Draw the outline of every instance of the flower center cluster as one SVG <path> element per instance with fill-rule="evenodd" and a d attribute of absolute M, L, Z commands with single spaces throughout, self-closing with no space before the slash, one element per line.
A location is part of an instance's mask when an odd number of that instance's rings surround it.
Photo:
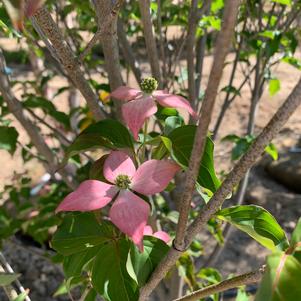
<path fill-rule="evenodd" d="M 155 91 L 158 87 L 158 83 L 156 79 L 152 77 L 148 77 L 144 79 L 143 79 L 140 84 L 141 88 L 142 91 L 148 94 L 150 94 Z"/>
<path fill-rule="evenodd" d="M 116 178 L 115 183 L 118 188 L 123 189 L 128 189 L 130 186 L 131 182 L 130 178 L 126 175 L 118 175 Z"/>

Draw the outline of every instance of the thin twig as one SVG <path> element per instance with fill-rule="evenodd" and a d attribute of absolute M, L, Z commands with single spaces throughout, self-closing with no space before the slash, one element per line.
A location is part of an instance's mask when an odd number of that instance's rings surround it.
<path fill-rule="evenodd" d="M 152 74 L 158 81 L 159 82 L 159 86 L 162 87 L 161 71 L 160 68 L 159 59 L 156 42 L 154 34 L 153 24 L 152 23 L 150 11 L 150 0 L 139 0 L 139 6 L 141 14 L 141 18 L 143 25 L 143 29 L 147 52 L 151 68 Z"/>
<path fill-rule="evenodd" d="M 9 110 L 15 117 L 20 123 L 26 131 L 31 140 L 31 141 L 38 151 L 40 155 L 44 156 L 47 162 L 43 161 L 45 168 L 50 174 L 54 175 L 58 167 L 58 163 L 51 149 L 48 147 L 38 129 L 32 122 L 24 113 L 23 107 L 19 101 L 12 92 L 9 79 L 5 72 L 6 63 L 1 48 L 0 50 L 0 91 L 4 100 L 7 104 Z M 74 180 L 70 177 L 65 169 L 61 169 L 59 173 L 63 178 L 67 185 L 74 189 L 75 189 L 77 185 Z"/>
<path fill-rule="evenodd" d="M 11 285 L 7 285 L 3 286 L 2 287 L 9 301 L 11 301 L 15 300 L 18 296 L 18 294 L 15 288 L 10 284 Z M 0 273 L 6 273 L 6 271 L 0 263 Z"/>
<path fill-rule="evenodd" d="M 5 257 L 1 251 L 0 254 L 0 258 L 1 264 L 8 273 L 15 273 L 13 269 L 7 261 Z M 25 293 L 26 291 L 19 280 L 17 279 L 14 281 L 17 287 L 21 293 Z M 26 301 L 30 301 L 32 300 L 28 297 L 30 296 L 26 296 L 24 300 Z"/>
<path fill-rule="evenodd" d="M 31 115 L 41 123 L 51 130 L 56 136 L 60 138 L 65 145 L 69 145 L 73 142 L 67 138 L 65 134 L 61 132 L 56 128 L 51 125 L 49 124 L 51 123 L 44 121 L 46 120 L 42 118 L 37 115 L 33 110 L 29 108 L 25 108 Z"/>
<path fill-rule="evenodd" d="M 163 77 L 162 81 L 162 87 L 164 87 L 165 89 L 167 82 L 167 72 L 166 67 L 167 67 L 166 63 L 165 46 L 165 40 L 163 39 L 162 28 L 162 2 L 163 1 L 159 0 L 157 2 L 158 9 L 157 7 L 157 29 L 159 44 L 160 56 L 162 67 L 162 73 Z"/>
<path fill-rule="evenodd" d="M 196 100 L 199 95 L 196 95 L 195 68 L 194 60 L 195 56 L 195 43 L 196 39 L 195 39 L 198 21 L 202 16 L 211 4 L 211 0 L 205 1 L 201 10 L 201 13 L 199 13 L 198 6 L 198 0 L 192 0 L 191 3 L 188 21 L 188 28 L 186 48 L 187 48 L 186 53 L 187 66 L 188 74 L 188 90 L 189 100 L 195 109 L 196 107 Z"/>
<path fill-rule="evenodd" d="M 25 108 L 32 116 L 44 125 L 49 129 L 57 136 L 56 138 L 63 144 L 67 146 L 69 146 L 73 141 L 68 139 L 65 134 L 60 131 L 51 125 L 43 119 L 37 115 L 34 111 L 28 108 Z M 89 160 L 89 161 L 94 162 L 94 160 L 92 157 L 85 153 L 83 153 L 81 154 Z"/>
<path fill-rule="evenodd" d="M 176 50 L 175 51 L 175 58 L 174 60 L 170 60 L 170 70 L 173 64 L 173 68 L 172 72 L 171 70 L 169 71 L 171 82 L 170 80 L 170 85 L 166 88 L 170 89 L 172 85 L 174 88 L 174 83 L 175 75 L 177 70 L 178 64 L 180 68 L 180 64 L 179 62 L 181 57 L 186 43 L 187 37 L 185 37 L 184 31 L 179 39 L 179 42 Z"/>
<path fill-rule="evenodd" d="M 104 112 L 100 108 L 97 95 L 93 91 L 89 84 L 85 78 L 83 73 L 80 67 L 80 63 L 75 57 L 73 52 L 71 48 L 65 40 L 60 30 L 50 14 L 43 6 L 42 8 L 38 10 L 32 18 L 36 23 L 43 33 L 46 37 L 51 43 L 57 57 L 75 86 L 81 93 L 85 99 L 88 105 L 96 120 L 100 120 L 106 117 Z"/>
<path fill-rule="evenodd" d="M 240 57 L 240 52 L 242 47 L 243 41 L 243 33 L 245 30 L 247 23 L 247 17 L 244 22 L 243 27 L 241 31 L 240 40 L 237 48 L 235 52 L 235 58 L 233 64 L 231 73 L 228 85 L 228 87 L 232 87 L 237 69 L 237 65 L 239 61 Z M 215 140 L 218 130 L 226 111 L 231 103 L 230 101 L 231 89 L 228 89 L 225 98 L 222 108 L 222 109 L 215 125 L 213 133 L 213 140 Z"/>
<path fill-rule="evenodd" d="M 196 100 L 195 77 L 195 67 L 194 63 L 195 53 L 195 38 L 197 26 L 198 16 L 198 0 L 192 0 L 191 3 L 189 14 L 188 23 L 187 45 L 186 54 L 187 65 L 188 77 L 188 98 L 193 107 L 195 108 Z"/>
<path fill-rule="evenodd" d="M 118 19 L 117 29 L 118 31 L 118 37 L 122 50 L 124 54 L 124 58 L 130 67 L 133 73 L 138 84 L 140 84 L 142 79 L 141 71 L 140 68 L 139 64 L 134 55 L 133 50 L 127 38 L 127 36 L 124 28 L 124 24 L 122 20 Z"/>
<path fill-rule="evenodd" d="M 110 10 L 110 13 L 106 15 L 103 21 L 103 25 L 101 29 L 99 26 L 96 32 L 85 48 L 79 56 L 79 59 L 82 63 L 84 59 L 89 53 L 98 41 L 101 39 L 102 35 L 107 34 L 112 26 L 113 23 L 117 21 L 116 20 L 118 13 L 123 3 L 123 0 L 118 0 Z M 95 2 L 99 0 L 95 0 L 94 3 L 97 3 Z M 108 3 L 110 2 L 109 0 Z"/>
<path fill-rule="evenodd" d="M 123 85 L 123 80 L 121 74 L 121 70 L 119 54 L 119 50 L 117 34 L 117 24 L 118 12 L 123 0 L 117 1 L 118 6 L 112 9 L 111 1 L 105 0 L 94 0 L 95 10 L 96 10 L 98 27 L 102 33 L 101 37 L 102 47 L 104 53 L 105 61 L 105 67 L 108 74 L 109 81 L 110 87 L 112 91 L 119 87 Z M 117 117 L 118 119 L 122 120 L 121 107 L 120 101 L 113 99 Z M 109 27 L 107 27 L 108 25 L 105 21 L 107 16 L 111 14 L 113 17 Z"/>
<path fill-rule="evenodd" d="M 196 291 L 188 295 L 174 300 L 175 301 L 194 301 L 205 298 L 205 297 L 218 293 L 237 287 L 250 284 L 255 283 L 260 281 L 264 273 L 265 268 L 264 266 L 259 269 L 255 271 L 237 276 L 230 279 L 225 280 L 219 283 L 212 285 L 209 286 Z"/>

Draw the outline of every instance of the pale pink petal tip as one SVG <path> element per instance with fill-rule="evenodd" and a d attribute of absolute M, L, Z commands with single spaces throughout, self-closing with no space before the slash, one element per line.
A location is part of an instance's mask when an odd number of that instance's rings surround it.
<path fill-rule="evenodd" d="M 145 226 L 143 234 L 145 236 L 152 236 L 153 235 L 153 231 L 151 227 L 152 226 L 146 225 L 148 226 Z"/>
<path fill-rule="evenodd" d="M 136 191 L 142 194 L 147 195 L 158 193 L 164 190 L 175 175 L 180 169 L 180 166 L 170 161 L 165 160 L 149 160 L 144 163 L 139 167 L 132 180 L 131 188 Z"/>
<path fill-rule="evenodd" d="M 122 106 L 122 110 L 123 118 L 128 127 L 137 141 L 138 138 L 138 134 L 144 123 L 147 118 L 153 115 L 157 112 L 157 106 L 151 97 L 147 97 L 145 98 L 139 98 L 131 101 L 127 103 Z"/>
<path fill-rule="evenodd" d="M 136 98 L 141 95 L 142 95 L 142 92 L 139 90 L 124 86 L 120 86 L 111 93 L 110 96 L 119 100 L 128 101 L 132 100 Z"/>
<path fill-rule="evenodd" d="M 99 209 L 107 205 L 111 201 L 118 191 L 116 187 L 106 183 L 100 181 L 94 180 L 88 180 L 81 183 L 79 187 L 73 192 L 67 195 L 63 201 L 59 205 L 56 210 L 56 213 L 63 211 L 91 211 Z"/>
<path fill-rule="evenodd" d="M 114 183 L 118 175 L 125 175 L 129 176 L 129 179 L 133 177 L 136 171 L 135 165 L 129 155 L 124 152 L 120 151 L 112 151 L 109 155 L 107 159 L 105 161 L 103 171 L 104 176 L 109 182 Z"/>
<path fill-rule="evenodd" d="M 183 109 L 185 109 L 189 114 L 195 118 L 197 118 L 198 114 L 194 111 L 190 103 L 184 97 L 177 95 L 169 94 L 163 91 L 154 91 L 153 95 L 159 103 L 161 106 L 168 107 Z"/>
<path fill-rule="evenodd" d="M 129 236 L 138 247 L 141 252 L 143 252 L 143 237 L 144 229 L 147 223 L 148 218 L 150 213 L 150 206 L 142 199 L 130 191 L 128 190 L 121 190 L 116 200 L 110 210 L 109 214 L 112 222 L 124 233 Z"/>
<path fill-rule="evenodd" d="M 157 238 L 167 243 L 171 240 L 170 236 L 164 231 L 158 231 L 154 233 L 151 227 L 152 226 L 147 225 L 144 229 L 144 236 L 152 236 Z"/>
<path fill-rule="evenodd" d="M 164 231 L 160 231 L 156 232 L 152 235 L 155 237 L 162 240 L 163 241 L 167 244 L 171 239 L 169 235 Z"/>

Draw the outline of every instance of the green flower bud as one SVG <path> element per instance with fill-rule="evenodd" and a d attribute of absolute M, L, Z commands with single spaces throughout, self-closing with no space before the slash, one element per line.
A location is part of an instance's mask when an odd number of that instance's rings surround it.
<path fill-rule="evenodd" d="M 156 79 L 152 77 L 148 77 L 144 79 L 143 79 L 140 84 L 141 88 L 142 91 L 148 94 L 150 94 L 155 91 L 158 87 L 158 83 Z"/>
<path fill-rule="evenodd" d="M 118 188 L 123 189 L 129 189 L 131 183 L 130 178 L 126 175 L 118 175 L 116 178 L 115 183 Z"/>

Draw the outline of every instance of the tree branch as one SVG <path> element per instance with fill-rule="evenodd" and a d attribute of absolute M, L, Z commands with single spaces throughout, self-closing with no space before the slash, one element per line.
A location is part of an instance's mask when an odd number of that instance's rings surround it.
<path fill-rule="evenodd" d="M 128 63 L 133 73 L 138 84 L 140 84 L 141 80 L 142 80 L 141 71 L 139 67 L 139 64 L 134 55 L 133 51 L 129 42 L 127 38 L 126 33 L 124 29 L 124 24 L 122 20 L 118 19 L 117 29 L 118 31 L 118 37 L 124 56 L 125 61 Z"/>
<path fill-rule="evenodd" d="M 186 229 L 192 196 L 195 188 L 195 180 L 198 173 L 201 160 L 203 153 L 209 126 L 219 85 L 222 75 L 225 59 L 228 52 L 236 21 L 236 18 L 240 2 L 239 0 L 233 0 L 226 3 L 223 21 L 223 26 L 218 36 L 215 53 L 213 66 L 210 74 L 208 87 L 207 87 L 200 115 L 198 128 L 196 133 L 195 140 L 188 168 L 186 175 L 186 179 L 183 193 L 181 199 L 181 206 L 179 212 L 180 214 L 177 226 L 176 237 L 174 243 L 175 248 L 181 251 L 184 250 L 185 246 L 184 238 Z"/>
<path fill-rule="evenodd" d="M 187 62 L 188 78 L 188 88 L 189 100 L 195 109 L 196 108 L 198 95 L 196 95 L 196 88 L 195 67 L 194 61 L 195 55 L 195 51 L 196 33 L 198 21 L 202 16 L 211 4 L 211 0 L 205 1 L 201 10 L 198 10 L 198 0 L 192 0 L 191 3 L 188 21 L 187 45 L 186 58 Z"/>
<path fill-rule="evenodd" d="M 80 61 L 83 61 L 84 59 L 92 49 L 95 45 L 101 38 L 103 34 L 109 30 L 116 19 L 119 11 L 123 2 L 123 0 L 118 0 L 112 8 L 109 14 L 106 15 L 105 18 L 102 23 L 103 23 L 102 29 L 98 28 L 96 32 L 92 38 L 88 43 L 86 47 L 80 55 L 79 58 Z M 96 4 L 97 0 L 93 0 L 94 5 L 96 6 Z"/>
<path fill-rule="evenodd" d="M 186 241 L 189 245 L 195 236 L 202 228 L 213 214 L 219 209 L 226 197 L 230 194 L 232 190 L 239 182 L 250 168 L 252 166 L 256 163 L 258 157 L 263 153 L 266 146 L 276 135 L 282 127 L 301 103 L 301 80 L 300 80 L 292 92 L 267 125 L 253 143 L 245 154 L 234 167 L 220 187 L 211 199 L 209 203 L 205 206 L 198 216 L 188 229 L 186 237 Z"/>
<path fill-rule="evenodd" d="M 195 77 L 195 68 L 194 64 L 195 52 L 195 36 L 197 27 L 198 13 L 198 0 L 192 0 L 191 3 L 188 21 L 187 47 L 186 56 L 187 61 L 188 79 L 188 90 L 189 100 L 193 106 L 195 108 L 196 100 Z"/>
<path fill-rule="evenodd" d="M 157 32 L 158 36 L 159 50 L 161 62 L 162 74 L 163 78 L 162 79 L 162 87 L 164 87 L 165 89 L 167 82 L 167 67 L 166 63 L 165 46 L 165 41 L 163 37 L 162 28 L 162 2 L 161 0 L 157 0 Z"/>
<path fill-rule="evenodd" d="M 151 18 L 150 9 L 150 0 L 139 0 L 139 4 L 141 15 L 146 46 L 148 56 L 151 68 L 152 74 L 158 81 L 159 82 L 159 86 L 162 86 L 161 70 L 160 69 L 159 59 L 156 42 Z"/>
<path fill-rule="evenodd" d="M 35 14 L 32 18 L 40 28 L 49 41 L 51 42 L 52 46 L 49 50 L 50 50 L 52 54 L 55 50 L 55 56 L 57 57 L 76 88 L 81 92 L 87 103 L 96 120 L 100 120 L 106 117 L 102 111 L 98 103 L 98 97 L 93 91 L 85 78 L 83 73 L 80 67 L 80 62 L 76 59 L 72 50 L 64 39 L 62 34 L 60 30 L 50 14 L 45 8 L 40 8 Z"/>
<path fill-rule="evenodd" d="M 105 61 L 105 67 L 108 74 L 109 81 L 110 87 L 112 91 L 119 87 L 123 85 L 123 80 L 121 75 L 121 71 L 119 54 L 119 50 L 117 38 L 117 20 L 118 15 L 117 13 L 120 7 L 124 0 L 117 1 L 117 8 L 114 6 L 112 9 L 111 1 L 105 0 L 94 0 L 95 7 L 97 16 L 98 27 L 102 33 L 101 37 L 102 47 L 104 53 Z M 114 100 L 114 103 L 116 110 L 117 115 L 119 119 L 122 119 L 121 110 L 121 104 L 119 100 Z M 110 15 L 114 16 L 109 24 L 106 21 L 107 16 L 111 16 Z"/>
<path fill-rule="evenodd" d="M 255 164 L 257 159 L 263 152 L 265 148 L 276 135 L 301 103 L 301 80 L 300 80 L 292 92 L 267 125 L 253 143 L 245 154 L 234 167 L 225 180 L 206 206 L 201 211 L 195 220 L 188 228 L 185 238 L 185 247 L 189 246 L 195 237 L 203 228 L 211 217 L 213 215 L 218 211 L 226 198 L 250 168 Z M 165 258 L 164 257 L 151 276 L 148 282 L 142 289 L 140 295 L 140 301 L 145 300 L 165 275 L 170 268 L 176 263 L 182 252 L 174 248 L 171 248 Z"/>
<path fill-rule="evenodd" d="M 205 297 L 218 293 L 237 287 L 244 285 L 249 285 L 247 284 L 255 283 L 260 281 L 264 273 L 265 268 L 264 266 L 262 267 L 256 271 L 240 275 L 213 285 L 203 288 L 192 293 L 188 295 L 174 300 L 175 301 L 194 301 L 205 298 Z"/>

